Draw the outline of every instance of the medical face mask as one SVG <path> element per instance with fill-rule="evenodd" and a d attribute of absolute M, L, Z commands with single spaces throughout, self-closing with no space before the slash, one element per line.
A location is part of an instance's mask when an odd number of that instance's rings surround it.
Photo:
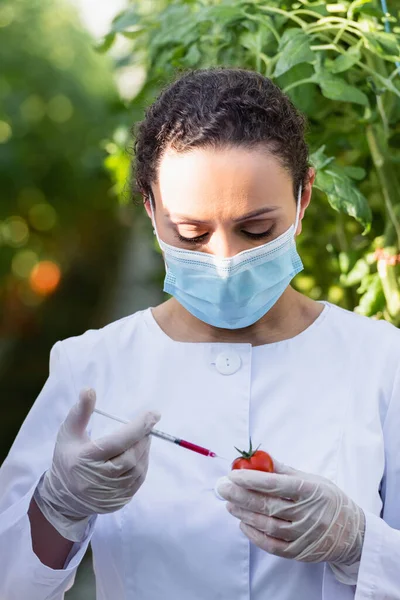
<path fill-rule="evenodd" d="M 163 252 L 166 266 L 166 274 L 164 282 L 164 291 L 174 296 L 180 304 L 196 317 L 202 321 L 218 328 L 233 329 L 243 328 L 252 325 L 270 310 L 280 297 L 296 274 L 304 268 L 296 249 L 295 236 L 299 218 L 301 193 L 301 185 L 298 196 L 295 224 L 277 238 L 258 247 L 243 251 L 232 257 L 224 258 L 201 252 L 178 248 L 165 243 L 158 237 L 153 210 L 153 199 L 151 199 L 151 208 L 153 216 L 154 233 Z"/>

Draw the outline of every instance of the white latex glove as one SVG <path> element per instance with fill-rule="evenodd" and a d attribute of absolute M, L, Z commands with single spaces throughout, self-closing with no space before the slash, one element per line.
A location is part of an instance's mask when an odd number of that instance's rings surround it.
<path fill-rule="evenodd" d="M 305 562 L 316 562 L 327 561 L 333 566 L 345 567 L 357 564 L 361 557 L 365 528 L 365 516 L 362 509 L 332 482 L 324 477 L 306 473 L 289 467 L 273 459 L 275 472 L 270 473 L 246 469 L 233 471 L 219 481 L 217 490 L 220 495 L 228 501 L 227 510 L 234 516 L 241 520 L 240 528 L 252 542 L 262 549 L 272 554 Z M 345 574 L 342 580 L 347 583 Z"/>
<path fill-rule="evenodd" d="M 135 420 L 122 426 L 113 433 L 92 441 L 85 430 L 95 406 L 96 399 L 95 390 L 83 390 L 80 394 L 79 400 L 71 409 L 59 430 L 56 441 L 51 468 L 42 475 L 33 496 L 42 513 L 62 536 L 74 542 L 83 540 L 90 516 L 117 511 L 130 501 L 143 483 L 147 474 L 150 444 L 149 432 L 160 419 L 160 415 L 154 411 L 144 413 Z"/>

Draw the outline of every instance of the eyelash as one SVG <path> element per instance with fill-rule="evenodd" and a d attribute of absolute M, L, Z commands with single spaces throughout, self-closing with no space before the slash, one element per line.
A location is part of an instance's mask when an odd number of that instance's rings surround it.
<path fill-rule="evenodd" d="M 178 233 L 176 233 L 177 237 L 180 241 L 184 243 L 199 244 L 205 240 L 208 235 L 208 233 L 192 238 L 187 238 L 182 236 Z M 273 227 L 266 232 L 262 232 L 257 234 L 243 231 L 242 233 L 251 239 L 255 240 L 267 238 L 271 236 L 275 227 Z"/>

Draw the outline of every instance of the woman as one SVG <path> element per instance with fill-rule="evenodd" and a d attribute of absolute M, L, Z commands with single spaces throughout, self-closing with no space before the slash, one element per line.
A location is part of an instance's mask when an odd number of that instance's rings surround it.
<path fill-rule="evenodd" d="M 304 134 L 305 120 L 279 88 L 259 74 L 240 69 L 217 69 L 190 72 L 171 84 L 149 108 L 137 134 L 135 175 L 167 265 L 164 289 L 173 296 L 163 304 L 139 312 L 99 329 L 56 343 L 51 352 L 49 378 L 26 419 L 0 472 L 1 596 L 11 600 L 60 600 L 71 584 L 88 544 L 92 544 L 98 599 L 186 600 L 331 600 L 400 598 L 400 509 L 397 498 L 400 492 L 400 388 L 396 375 L 400 346 L 399 331 L 388 323 L 372 321 L 329 304 L 308 299 L 289 286 L 292 279 L 303 267 L 294 245 L 311 195 L 315 172 L 309 165 Z M 230 474 L 230 461 L 237 455 L 233 447 L 247 447 L 249 437 L 274 457 L 275 474 L 246 470 Z M 149 432 L 161 417 L 160 429 L 209 448 L 229 461 L 201 456 L 155 438 L 150 442 Z M 122 427 L 93 412 L 95 406 L 130 421 Z"/>

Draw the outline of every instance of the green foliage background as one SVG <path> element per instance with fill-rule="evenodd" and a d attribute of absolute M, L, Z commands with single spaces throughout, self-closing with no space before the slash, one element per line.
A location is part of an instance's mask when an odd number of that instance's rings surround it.
<path fill-rule="evenodd" d="M 237 66 L 256 70 L 273 79 L 308 117 L 310 127 L 308 137 L 313 163 L 317 170 L 312 203 L 307 212 L 298 246 L 306 269 L 295 280 L 296 287 L 315 299 L 326 298 L 340 305 L 365 315 L 400 323 L 399 256 L 400 230 L 400 199 L 398 169 L 400 158 L 400 96 L 398 7 L 386 25 L 379 1 L 358 0 L 333 4 L 323 0 L 290 2 L 251 0 L 183 0 L 146 2 L 141 0 L 116 17 L 109 33 L 99 45 L 99 50 L 106 52 L 120 35 L 130 40 L 130 47 L 120 64 L 141 66 L 145 74 L 143 87 L 129 105 L 129 124 L 142 118 L 144 109 L 171 80 L 185 70 L 218 65 Z M 121 189 L 129 171 L 123 144 L 115 144 L 107 163 Z"/>
<path fill-rule="evenodd" d="M 103 146 L 119 123 L 123 109 L 114 81 L 111 58 L 99 55 L 93 48 L 93 40 L 83 29 L 72 6 L 62 0 L 3 0 L 0 4 L 0 397 L 2 401 L 0 448 L 0 462 L 11 444 L 23 420 L 47 377 L 50 347 L 59 339 L 83 333 L 86 329 L 104 324 L 106 305 L 114 283 L 115 270 L 124 234 L 118 218 L 118 202 L 110 190 L 112 182 L 103 164 L 107 154 Z M 61 274 L 60 284 L 51 296 L 42 296 L 31 289 L 29 275 L 39 261 L 50 261 L 59 267 Z"/>
<path fill-rule="evenodd" d="M 19 333 L 23 322 L 30 320 L 43 299 L 35 295 L 30 288 L 28 274 L 36 262 L 50 260 L 60 266 L 62 275 L 66 276 L 75 259 L 85 248 L 89 254 L 95 231 L 101 236 L 101 228 L 116 211 L 116 201 L 109 193 L 110 182 L 102 164 L 105 156 L 102 141 L 115 126 L 120 105 L 108 60 L 93 51 L 91 40 L 78 25 L 75 13 L 67 3 L 44 0 L 3 2 L 0 7 L 1 62 L 0 79 L 0 169 L 1 189 L 0 216 L 0 299 L 3 309 L 0 321 L 2 332 Z"/>

